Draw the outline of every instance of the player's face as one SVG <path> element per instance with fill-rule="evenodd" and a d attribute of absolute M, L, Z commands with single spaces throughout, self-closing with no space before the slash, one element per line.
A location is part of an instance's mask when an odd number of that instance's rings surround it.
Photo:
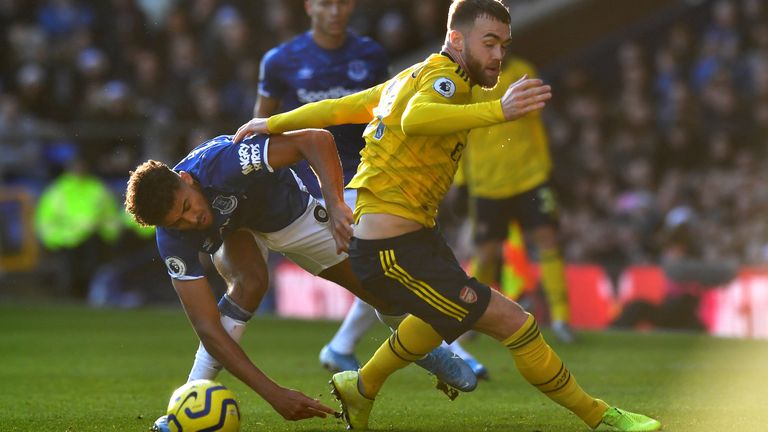
<path fill-rule="evenodd" d="M 332 36 L 340 36 L 345 35 L 348 23 L 351 15 L 354 9 L 354 0 L 305 0 L 305 8 L 312 21 L 312 30 L 318 32 Z"/>
<path fill-rule="evenodd" d="M 187 172 L 180 172 L 180 186 L 175 195 L 174 202 L 163 223 L 164 227 L 180 230 L 204 230 L 210 227 L 213 221 L 214 216 L 208 201 L 193 178 Z"/>
<path fill-rule="evenodd" d="M 494 87 L 498 81 L 502 61 L 506 50 L 510 42 L 510 26 L 487 15 L 482 15 L 476 18 L 474 25 L 465 35 L 465 44 L 462 52 L 471 80 L 483 87 L 488 88 Z"/>

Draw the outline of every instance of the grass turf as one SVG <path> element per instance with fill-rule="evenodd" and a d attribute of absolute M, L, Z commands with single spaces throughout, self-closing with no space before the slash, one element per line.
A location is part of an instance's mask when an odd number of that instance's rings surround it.
<path fill-rule="evenodd" d="M 94 310 L 74 305 L 56 306 L 5 305 L 0 305 L 0 431 L 145 431 L 164 410 L 170 393 L 185 380 L 198 342 L 180 309 Z M 701 335 L 611 333 L 582 333 L 579 345 L 563 346 L 548 338 L 587 390 L 613 404 L 660 418 L 666 431 L 767 431 L 768 425 L 763 421 L 768 403 L 768 344 L 764 341 L 724 340 Z M 483 337 L 464 345 L 488 366 L 492 380 L 481 384 L 473 394 L 463 394 L 453 403 L 432 388 L 433 381 L 418 367 L 410 366 L 394 375 L 383 388 L 372 415 L 371 428 L 381 431 L 417 432 L 438 431 L 589 431 L 577 418 L 539 394 L 519 377 L 509 354 L 489 338 Z M 329 375 L 318 366 L 317 352 L 338 327 L 336 322 L 307 322 L 258 317 L 250 323 L 242 344 L 253 360 L 278 383 L 302 391 L 336 408 L 326 385 Z M 333 418 L 286 422 L 263 400 L 226 372 L 219 379 L 237 393 L 243 417 L 242 431 L 342 431 L 345 425 Z M 367 359 L 388 332 L 381 326 L 364 338 L 357 351 Z"/>

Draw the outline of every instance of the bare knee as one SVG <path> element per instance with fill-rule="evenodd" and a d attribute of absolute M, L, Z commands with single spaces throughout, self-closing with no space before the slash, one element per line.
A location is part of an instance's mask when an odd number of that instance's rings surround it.
<path fill-rule="evenodd" d="M 250 312 L 255 311 L 268 288 L 268 272 L 265 260 L 253 238 L 247 233 L 237 233 L 241 235 L 229 235 L 222 247 L 213 257 L 213 261 L 217 270 L 227 284 L 227 293 L 237 305 Z"/>
<path fill-rule="evenodd" d="M 230 274 L 225 279 L 227 286 L 227 294 L 236 304 L 249 312 L 253 313 L 258 307 L 268 287 L 268 279 L 266 275 L 257 274 L 248 274 L 248 271 L 243 273 L 234 275 Z"/>
<path fill-rule="evenodd" d="M 477 322 L 474 327 L 474 329 L 484 333 L 500 341 L 505 340 L 515 332 L 520 329 L 527 319 L 529 314 L 518 304 L 492 289 L 491 295 L 491 299 L 485 312 Z"/>

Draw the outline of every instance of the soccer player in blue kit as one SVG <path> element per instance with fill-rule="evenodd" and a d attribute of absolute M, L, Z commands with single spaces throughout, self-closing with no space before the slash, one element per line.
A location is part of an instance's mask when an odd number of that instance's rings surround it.
<path fill-rule="evenodd" d="M 286 419 L 293 420 L 325 416 L 334 410 L 297 391 L 281 387 L 259 370 L 238 345 L 248 321 L 258 306 L 267 288 L 266 252 L 270 249 L 281 253 L 306 270 L 338 284 L 360 296 L 359 282 L 351 269 L 345 252 L 351 235 L 352 212 L 343 200 L 343 176 L 333 136 L 324 129 L 298 131 L 274 136 L 258 135 L 234 146 L 231 136 L 220 136 L 198 146 L 172 169 L 163 163 L 151 160 L 140 165 L 131 173 L 126 193 L 126 208 L 140 224 L 157 226 L 157 246 L 187 315 L 201 342 L 188 380 L 214 379 L 223 366 L 255 391 Z M 470 391 L 476 384 L 476 379 L 465 363 L 452 361 L 432 362 L 437 376 L 459 390 Z M 320 179 L 325 206 L 309 194 L 289 166 L 302 159 L 308 160 Z M 210 254 L 217 270 L 227 283 L 227 292 L 217 304 L 197 253 Z M 163 416 L 155 422 L 154 430 L 168 431 L 167 418 Z M 377 298 L 363 296 L 369 304 L 382 307 Z"/>
<path fill-rule="evenodd" d="M 355 6 L 355 0 L 305 0 L 305 9 L 311 21 L 310 30 L 267 52 L 262 61 L 260 74 L 259 95 L 254 108 L 254 117 L 268 117 L 279 112 L 292 110 L 304 104 L 326 99 L 336 99 L 374 86 L 388 79 L 388 58 L 382 47 L 370 38 L 360 36 L 348 29 L 348 23 Z M 321 364 L 331 371 L 356 370 L 360 365 L 354 353 L 355 346 L 376 321 L 375 309 L 357 297 L 332 340 L 321 349 L 319 357 Z M 365 124 L 348 124 L 327 128 L 334 136 L 344 172 L 344 184 L 348 183 L 355 174 L 360 161 L 360 152 L 364 146 L 363 133 Z M 305 160 L 293 168 L 314 197 L 322 199 L 317 180 Z M 473 368 L 485 369 L 456 342 L 449 347 L 470 362 Z M 344 200 L 354 210 L 357 194 L 355 189 L 345 189 Z M 436 351 L 436 355 L 451 356 L 444 346 Z M 429 364 L 419 361 L 420 366 L 430 368 Z"/>

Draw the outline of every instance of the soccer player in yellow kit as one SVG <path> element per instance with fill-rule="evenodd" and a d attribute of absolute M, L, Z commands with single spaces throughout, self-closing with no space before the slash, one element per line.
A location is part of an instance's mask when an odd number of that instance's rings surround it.
<path fill-rule="evenodd" d="M 446 42 L 440 54 L 434 54 L 377 87 L 339 99 L 320 101 L 265 119 L 253 119 L 238 130 L 235 142 L 253 133 L 278 133 L 302 127 L 321 127 L 345 123 L 368 123 L 364 136 L 366 142 L 360 166 L 349 187 L 358 188 L 354 233 L 349 245 L 350 261 L 365 290 L 375 292 L 388 306 L 387 313 L 410 313 L 360 370 L 336 373 L 331 379 L 334 394 L 341 402 L 343 415 L 351 429 L 367 429 L 374 399 L 388 376 L 434 349 L 445 339 L 448 343 L 472 328 L 494 337 L 509 350 L 523 378 L 556 402 L 572 411 L 591 427 L 605 424 L 623 431 L 653 431 L 662 427 L 657 420 L 621 410 L 585 393 L 565 365 L 544 340 L 533 317 L 514 302 L 465 274 L 434 224 L 438 206 L 451 183 L 465 145 L 468 129 L 510 121 L 543 108 L 552 93 L 540 80 L 523 78 L 510 86 L 499 100 L 471 104 L 471 86 L 493 87 L 498 80 L 503 54 L 510 41 L 510 17 L 507 8 L 498 0 L 455 0 L 450 7 Z"/>
<path fill-rule="evenodd" d="M 569 309 L 564 267 L 558 243 L 558 218 L 556 197 L 549 182 L 552 165 L 545 128 L 539 113 L 532 113 L 516 121 L 470 130 L 467 141 L 468 146 L 461 162 L 470 199 L 475 251 L 473 262 L 474 276 L 481 281 L 492 285 L 498 283 L 503 243 L 509 234 L 510 222 L 517 221 L 522 229 L 530 234 L 538 253 L 541 273 L 541 282 L 549 304 L 553 331 L 562 342 L 571 343 L 576 339 L 569 325 Z M 537 72 L 532 65 L 520 58 L 510 58 L 505 63 L 497 85 L 489 91 L 476 87 L 472 89 L 473 101 L 490 101 L 500 98 L 508 86 L 524 76 L 535 77 Z"/>

